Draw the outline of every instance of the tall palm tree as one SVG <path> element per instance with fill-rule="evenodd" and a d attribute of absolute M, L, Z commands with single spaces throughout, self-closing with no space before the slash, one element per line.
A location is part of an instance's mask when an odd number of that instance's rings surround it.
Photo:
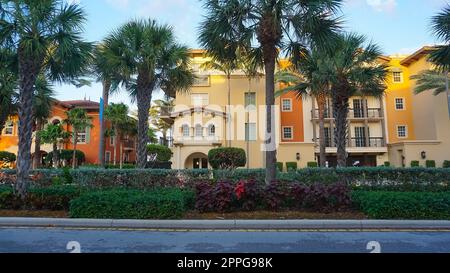
<path fill-rule="evenodd" d="M 92 117 L 88 116 L 87 111 L 83 109 L 79 108 L 75 108 L 66 112 L 67 119 L 64 122 L 73 128 L 71 133 L 72 135 L 73 146 L 72 167 L 74 170 L 77 164 L 76 159 L 76 152 L 78 140 L 78 134 L 88 128 L 93 128 L 92 121 Z"/>
<path fill-rule="evenodd" d="M 61 124 L 47 124 L 47 126 L 42 130 L 38 132 L 38 134 L 40 138 L 42 143 L 48 144 L 52 144 L 53 153 L 52 151 L 53 158 L 52 159 L 54 168 L 58 168 L 59 166 L 59 160 L 58 143 L 64 141 L 69 138 L 70 138 L 70 133 L 66 132 Z"/>
<path fill-rule="evenodd" d="M 122 145 L 122 130 L 125 126 L 122 125 L 127 122 L 129 109 L 127 105 L 122 103 L 118 104 L 111 103 L 108 107 L 105 112 L 105 118 L 112 123 L 112 134 L 115 138 L 114 149 L 114 158 L 113 162 L 115 166 L 116 164 L 117 152 L 117 148 Z"/>
<path fill-rule="evenodd" d="M 38 1 L 16 0 L 0 0 L 0 16 L 1 20 L 0 39 L 0 45 L 17 52 L 19 88 L 19 144 L 17 166 L 17 176 L 16 191 L 20 196 L 25 197 L 28 188 L 29 172 L 31 165 L 31 153 L 33 110 L 33 96 L 36 80 L 39 74 L 45 74 L 50 81 L 69 82 L 80 75 L 88 62 L 92 46 L 82 39 L 83 26 L 86 20 L 85 12 L 76 4 L 69 4 L 63 0 L 42 0 Z"/>
<path fill-rule="evenodd" d="M 424 70 L 420 74 L 411 76 L 411 79 L 418 81 L 414 90 L 416 94 L 419 94 L 426 91 L 433 91 L 434 95 L 436 96 L 442 93 L 447 92 L 447 81 L 450 77 L 438 70 Z"/>
<path fill-rule="evenodd" d="M 37 79 L 35 86 L 35 93 L 33 97 L 33 114 L 35 125 L 35 147 L 33 164 L 33 168 L 37 169 L 37 168 L 41 167 L 41 141 L 39 133 L 43 128 L 44 122 L 50 115 L 53 102 L 54 91 L 51 84 L 47 80 L 44 75 L 40 74 Z"/>
<path fill-rule="evenodd" d="M 289 92 L 295 92 L 298 99 L 306 98 L 308 95 L 317 100 L 319 121 L 319 132 L 320 164 L 321 168 L 326 166 L 325 119 L 326 101 L 330 94 L 330 85 L 329 76 L 327 73 L 328 68 L 324 67 L 324 63 L 323 60 L 329 56 L 329 53 L 323 50 L 313 49 L 305 50 L 296 64 L 292 64 L 288 69 L 278 72 L 276 76 L 277 81 L 283 83 L 286 87 L 277 92 L 280 95 Z"/>
<path fill-rule="evenodd" d="M 218 47 L 222 47 L 222 52 L 213 57 L 212 60 L 206 62 L 201 65 L 205 69 L 210 69 L 219 71 L 225 74 L 227 81 L 227 108 L 231 107 L 231 76 L 234 71 L 239 67 L 236 51 L 232 49 L 228 48 L 226 44 L 218 45 Z M 231 147 L 231 120 L 230 116 L 227 120 L 227 130 L 229 135 L 227 142 L 228 147 Z"/>
<path fill-rule="evenodd" d="M 17 110 L 17 102 L 18 98 L 17 91 L 17 76 L 16 69 L 17 71 L 16 58 L 15 53 L 10 50 L 0 47 L 0 136 L 1 136 L 5 123 L 10 115 L 14 114 Z"/>
<path fill-rule="evenodd" d="M 260 49 L 266 77 L 266 135 L 265 139 L 266 167 L 266 183 L 273 181 L 276 175 L 276 136 L 274 122 L 275 86 L 274 76 L 277 56 L 280 50 L 290 53 L 293 57 L 300 54 L 300 49 L 313 42 L 324 46 L 339 27 L 339 20 L 333 17 L 340 7 L 342 0 L 323 0 L 307 1 L 285 0 L 232 0 L 226 1 L 204 0 L 207 15 L 201 25 L 199 39 L 202 46 L 208 50 L 208 54 L 219 57 L 222 50 L 218 45 L 226 44 L 230 47 L 253 48 Z"/>
<path fill-rule="evenodd" d="M 331 56 L 322 60 L 331 83 L 333 109 L 336 126 L 335 139 L 337 147 L 337 163 L 338 167 L 347 167 L 347 156 L 346 151 L 348 127 L 347 119 L 349 111 L 349 98 L 355 95 L 381 96 L 384 92 L 386 88 L 386 81 L 387 69 L 386 65 L 377 62 L 381 56 L 381 51 L 377 45 L 372 43 L 365 44 L 366 40 L 364 36 L 353 34 L 344 34 L 334 45 Z"/>
<path fill-rule="evenodd" d="M 177 91 L 187 91 L 194 82 L 194 77 L 192 72 L 189 68 L 189 59 L 188 48 L 177 43 L 175 40 L 172 28 L 166 25 L 159 25 L 155 20 L 134 20 L 124 25 L 115 31 L 106 38 L 104 44 L 108 48 L 107 55 L 108 65 L 116 71 L 119 76 L 116 82 L 121 84 L 127 88 L 136 99 L 138 108 L 138 139 L 137 164 L 138 168 L 145 168 L 147 161 L 148 128 L 149 112 L 153 91 L 160 88 L 164 90 L 167 94 L 173 94 Z"/>

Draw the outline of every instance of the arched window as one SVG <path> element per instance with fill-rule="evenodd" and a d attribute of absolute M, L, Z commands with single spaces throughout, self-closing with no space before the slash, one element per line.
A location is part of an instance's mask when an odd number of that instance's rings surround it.
<path fill-rule="evenodd" d="M 195 127 L 195 136 L 198 137 L 203 137 L 203 127 L 199 124 L 198 123 Z"/>
<path fill-rule="evenodd" d="M 215 125 L 212 124 L 208 126 L 208 136 L 215 136 L 216 132 L 216 128 Z"/>
<path fill-rule="evenodd" d="M 190 130 L 189 126 L 185 124 L 185 125 L 182 126 L 182 133 L 184 137 L 189 137 L 190 135 Z"/>
<path fill-rule="evenodd" d="M 53 125 L 57 125 L 61 124 L 61 121 L 58 119 L 54 119 L 52 122 Z"/>

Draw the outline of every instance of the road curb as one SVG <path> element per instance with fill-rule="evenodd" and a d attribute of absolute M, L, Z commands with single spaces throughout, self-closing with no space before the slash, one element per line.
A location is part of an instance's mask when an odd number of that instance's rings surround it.
<path fill-rule="evenodd" d="M 123 220 L 101 219 L 66 219 L 44 218 L 0 218 L 0 227 L 49 227 L 72 228 L 100 228 L 123 229 L 206 229 L 236 230 L 249 229 L 277 230 L 287 229 L 343 229 L 360 230 L 383 229 L 411 229 L 415 230 L 428 229 L 441 229 L 450 230 L 450 221 L 437 221 L 385 220 Z"/>

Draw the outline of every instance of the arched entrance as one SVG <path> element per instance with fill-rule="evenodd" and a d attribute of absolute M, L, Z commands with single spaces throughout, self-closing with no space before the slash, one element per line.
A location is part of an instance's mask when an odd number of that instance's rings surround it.
<path fill-rule="evenodd" d="M 198 152 L 192 154 L 186 159 L 185 164 L 185 168 L 188 169 L 207 169 L 208 167 L 208 159 L 207 155 L 203 153 Z"/>

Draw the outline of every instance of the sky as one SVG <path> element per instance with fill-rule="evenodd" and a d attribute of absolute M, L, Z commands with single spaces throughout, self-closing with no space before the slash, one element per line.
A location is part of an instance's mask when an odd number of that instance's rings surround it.
<path fill-rule="evenodd" d="M 437 13 L 450 2 L 446 0 L 345 0 L 340 15 L 344 21 L 344 30 L 366 35 L 367 39 L 378 44 L 386 55 L 403 54 L 412 53 L 423 46 L 439 43 L 433 36 L 430 27 L 431 17 Z M 116 29 L 131 19 L 140 18 L 151 18 L 163 23 L 173 26 L 178 41 L 192 48 L 198 48 L 197 35 L 199 25 L 205 13 L 203 9 L 201 0 L 66 0 L 70 2 L 77 2 L 83 7 L 88 16 L 88 20 L 85 29 L 85 38 L 89 41 L 99 41 L 106 37 L 110 31 Z M 56 85 L 57 98 L 61 100 L 88 99 L 95 101 L 99 101 L 102 91 L 101 84 L 95 83 L 89 87 L 77 88 L 66 85 Z M 111 102 L 123 102 L 129 104 L 133 110 L 137 107 L 130 102 L 125 90 L 111 97 Z M 154 97 L 158 98 L 162 96 L 161 92 Z"/>

